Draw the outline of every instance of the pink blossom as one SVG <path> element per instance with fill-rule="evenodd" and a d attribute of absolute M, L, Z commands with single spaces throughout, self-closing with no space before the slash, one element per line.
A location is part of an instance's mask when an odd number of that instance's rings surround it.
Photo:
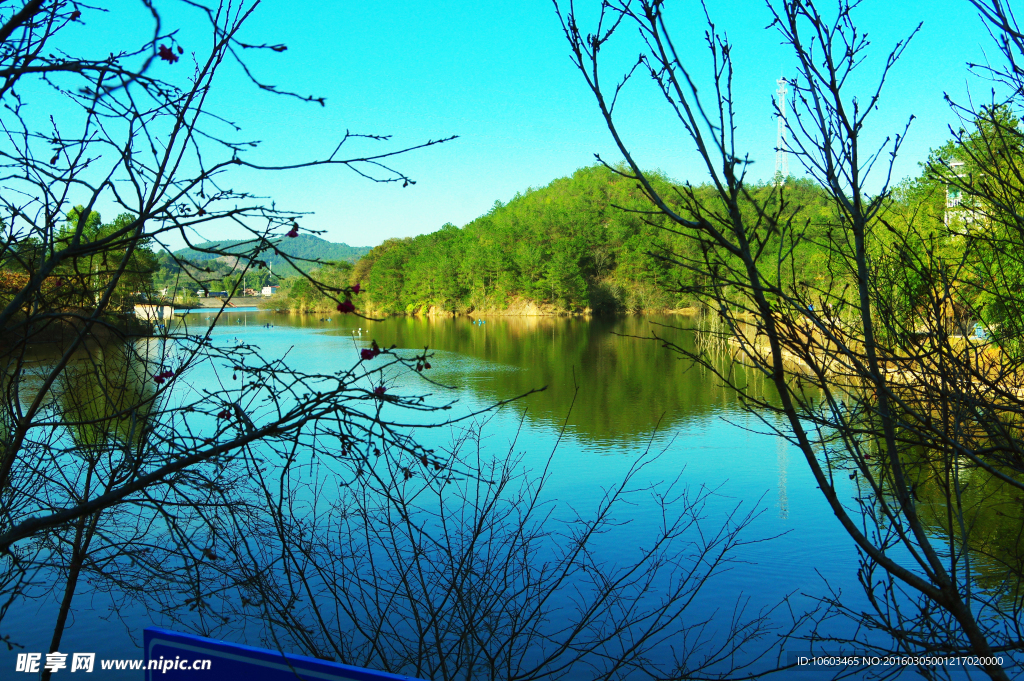
<path fill-rule="evenodd" d="M 355 307 L 351 300 L 346 299 L 345 301 L 338 304 L 337 310 L 342 313 L 350 313 L 355 311 Z"/>
<path fill-rule="evenodd" d="M 351 287 L 350 288 L 351 292 L 358 295 L 361 291 L 360 284 L 357 283 Z"/>
<path fill-rule="evenodd" d="M 374 395 L 379 398 L 381 398 L 385 395 L 386 389 L 384 386 L 380 386 L 374 389 Z"/>

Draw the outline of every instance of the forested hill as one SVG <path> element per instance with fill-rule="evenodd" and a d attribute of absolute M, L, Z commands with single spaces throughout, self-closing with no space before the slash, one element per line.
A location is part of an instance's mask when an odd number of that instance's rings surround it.
<path fill-rule="evenodd" d="M 461 228 L 448 224 L 432 234 L 386 241 L 357 263 L 352 277 L 366 289 L 365 299 L 382 312 L 417 312 L 434 306 L 443 311 L 501 310 L 531 302 L 566 311 L 654 311 L 688 306 L 692 299 L 683 290 L 704 284 L 701 274 L 661 261 L 651 253 L 700 259 L 693 242 L 658 227 L 668 224 L 662 216 L 650 214 L 653 208 L 634 183 L 603 167 L 591 166 L 515 197 L 506 206 L 497 201 L 492 210 Z M 831 208 L 821 193 L 809 181 L 787 180 L 787 203 L 799 206 L 800 219 L 815 229 L 830 219 Z M 821 264 L 814 253 L 807 252 L 795 260 L 807 277 Z M 777 188 L 767 185 L 751 189 L 766 196 L 777 194 Z M 666 178 L 654 176 L 666 196 L 672 194 Z M 699 187 L 694 190 L 711 203 L 711 188 Z"/>
<path fill-rule="evenodd" d="M 281 240 L 279 246 L 284 252 L 293 257 L 313 260 L 317 259 L 327 262 L 345 262 L 354 263 L 370 252 L 371 247 L 355 247 L 342 243 L 334 243 L 309 234 L 301 234 L 294 238 Z M 251 250 L 252 241 L 214 241 L 197 245 L 198 248 L 218 248 L 229 253 L 236 251 L 240 253 Z M 285 259 L 275 253 L 267 253 L 262 257 L 279 276 L 290 276 L 296 274 L 295 270 L 289 266 Z M 222 256 L 187 248 L 176 251 L 173 255 L 195 262 L 201 262 Z"/>

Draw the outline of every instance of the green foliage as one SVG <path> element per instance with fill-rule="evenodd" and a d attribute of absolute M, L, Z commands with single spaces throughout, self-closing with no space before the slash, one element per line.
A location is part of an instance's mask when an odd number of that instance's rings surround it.
<path fill-rule="evenodd" d="M 460 229 L 449 223 L 436 232 L 408 239 L 391 239 L 370 251 L 353 269 L 350 282 L 362 284 L 372 310 L 385 313 L 456 312 L 506 308 L 516 303 L 532 302 L 568 312 L 649 312 L 690 306 L 714 288 L 728 301 L 742 297 L 720 273 L 736 269 L 736 259 L 711 247 L 702 252 L 698 241 L 671 229 L 635 184 L 603 166 L 592 166 L 493 206 L 488 212 Z M 900 183 L 893 191 L 866 239 L 873 288 L 879 297 L 878 332 L 883 336 L 924 317 L 972 318 L 984 322 L 995 339 L 1023 337 L 1024 312 L 1024 236 L 1016 217 L 1024 212 L 1016 200 L 1024 191 L 1005 192 L 994 201 L 988 186 L 1017 187 L 1024 176 L 1024 139 L 1017 119 L 994 107 L 958 138 L 933 151 L 920 176 Z M 856 291 L 855 268 L 837 254 L 854 251 L 850 229 L 839 220 L 834 202 L 811 180 L 790 178 L 781 186 L 772 183 L 750 186 L 740 208 L 742 223 L 771 225 L 760 258 L 777 264 L 760 272 L 765 281 L 812 303 L 825 296 L 842 306 Z M 732 217 L 722 209 L 712 186 L 673 186 L 665 176 L 651 175 L 660 195 L 676 202 L 670 208 L 688 218 L 688 206 L 698 206 L 721 230 L 730 233 Z M 948 218 L 946 191 L 959 191 L 972 222 Z M 957 290 L 959 310 L 934 309 L 950 281 Z M 950 160 L 964 163 L 950 171 Z M 775 216 L 760 220 L 758 211 Z"/>
<path fill-rule="evenodd" d="M 54 270 L 51 277 L 61 280 L 64 306 L 91 307 L 104 293 L 115 276 L 118 280 L 111 294 L 111 309 L 122 311 L 132 309 L 135 303 L 152 294 L 152 274 L 158 269 L 158 259 L 145 238 L 139 238 L 142 229 L 133 215 L 125 213 L 118 215 L 111 223 L 103 223 L 100 214 L 94 211 L 83 217 L 84 207 L 78 206 L 68 212 L 65 222 L 57 234 L 56 243 L 58 248 L 75 248 L 83 245 L 104 243 L 99 249 L 89 251 L 87 255 L 68 258 Z"/>
<path fill-rule="evenodd" d="M 984 107 L 972 125 L 956 132 L 954 139 L 933 150 L 919 177 L 902 183 L 894 190 L 886 211 L 872 235 L 872 263 L 879 300 L 880 330 L 899 328 L 907 319 L 924 329 L 926 317 L 947 319 L 951 326 L 966 326 L 980 321 L 1003 350 L 1016 352 L 1024 331 L 1021 321 L 1024 316 L 1024 240 L 1019 217 L 1024 209 L 1022 179 L 1024 168 L 1024 136 L 1019 119 L 1004 106 Z M 952 306 L 939 300 L 953 298 Z"/>
<path fill-rule="evenodd" d="M 280 239 L 276 246 L 291 258 L 310 261 L 355 263 L 370 251 L 370 247 L 355 247 L 342 243 L 334 243 L 309 234 L 301 234 L 297 237 Z M 188 248 L 175 251 L 174 256 L 193 262 L 205 264 L 211 260 L 225 260 L 225 254 L 251 252 L 255 242 L 249 241 L 217 241 L 198 244 L 195 249 Z M 279 277 L 289 277 L 297 275 L 300 269 L 307 272 L 318 267 L 318 263 L 302 262 L 291 264 L 282 256 L 272 252 L 267 252 L 261 257 Z"/>
<path fill-rule="evenodd" d="M 158 298 L 171 299 L 180 304 L 187 304 L 188 300 L 196 299 L 196 290 L 203 289 L 209 291 L 228 291 L 240 296 L 248 289 L 259 291 L 265 286 L 282 284 L 282 278 L 264 268 L 251 266 L 242 273 L 247 264 L 232 256 L 196 261 L 187 260 L 163 251 L 157 256 L 158 268 L 153 277 L 153 290 Z"/>
<path fill-rule="evenodd" d="M 182 303 L 195 297 L 196 290 L 225 291 L 241 296 L 245 289 L 261 290 L 266 285 L 284 285 L 287 290 L 286 278 L 300 279 L 300 271 L 310 274 L 338 262 L 349 266 L 371 250 L 367 247 L 352 247 L 342 243 L 333 243 L 309 234 L 301 234 L 297 237 L 280 239 L 277 247 L 291 258 L 292 262 L 275 252 L 266 252 L 260 257 L 267 269 L 230 254 L 250 253 L 255 245 L 253 241 L 226 241 L 208 242 L 174 252 L 173 256 L 167 253 L 160 254 L 156 273 L 153 278 L 154 291 L 167 292 L 161 296 Z M 327 304 L 327 298 L 321 301 L 307 283 L 297 283 L 295 296 L 287 304 L 301 310 L 319 310 Z"/>
<path fill-rule="evenodd" d="M 279 291 L 278 296 L 283 296 L 284 304 L 272 302 L 273 307 L 286 307 L 292 311 L 302 313 L 332 313 L 336 311 L 337 301 L 312 284 L 307 277 L 294 277 L 287 280 L 282 291 Z M 352 265 L 348 263 L 330 263 L 310 272 L 310 276 L 323 287 L 329 289 L 340 289 L 346 286 L 351 275 Z"/>
<path fill-rule="evenodd" d="M 651 213 L 654 207 L 635 184 L 603 166 L 591 166 L 539 189 L 530 189 L 505 204 L 498 202 L 484 215 L 460 229 L 449 223 L 434 233 L 403 240 L 389 240 L 374 249 L 355 266 L 352 280 L 365 286 L 370 304 L 380 312 L 413 312 L 435 308 L 446 312 L 504 308 L 516 301 L 530 301 L 568 312 L 654 311 L 689 306 L 695 301 L 694 289 L 708 284 L 707 270 L 678 270 L 671 263 L 701 258 L 692 240 L 668 230 L 665 217 Z M 833 211 L 820 192 L 808 182 L 792 180 L 785 200 L 800 207 L 804 228 L 825 232 Z M 800 275 L 812 279 L 822 276 L 829 263 L 805 241 L 790 256 L 802 267 Z M 654 179 L 663 195 L 673 195 L 669 179 L 655 174 Z M 752 190 L 765 195 L 778 191 L 772 184 Z M 710 187 L 696 187 L 691 191 L 711 196 Z"/>
<path fill-rule="evenodd" d="M 970 130 L 960 132 L 956 156 L 964 161 L 960 189 L 974 216 L 973 224 L 965 227 L 960 238 L 969 274 L 965 279 L 964 293 L 997 343 L 1004 349 L 1019 357 L 1024 336 L 1024 236 L 1022 216 L 1024 212 L 1024 134 L 1020 119 L 1004 106 L 984 107 Z"/>

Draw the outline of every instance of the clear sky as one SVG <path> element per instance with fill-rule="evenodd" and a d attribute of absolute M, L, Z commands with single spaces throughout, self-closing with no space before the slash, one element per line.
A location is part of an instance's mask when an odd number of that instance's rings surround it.
<path fill-rule="evenodd" d="M 448 221 L 460 226 L 529 187 L 539 187 L 593 162 L 595 152 L 615 162 L 618 158 L 592 97 L 570 60 L 566 41 L 550 0 L 310 2 L 263 1 L 243 37 L 252 42 L 286 43 L 287 52 L 253 55 L 253 67 L 267 83 L 326 98 L 327 107 L 257 93 L 232 70 L 225 70 L 216 110 L 239 123 L 250 138 L 262 140 L 259 156 L 284 163 L 324 154 L 346 131 L 394 135 L 391 142 L 353 146 L 353 153 L 394 148 L 456 134 L 459 140 L 397 159 L 395 164 L 417 181 L 416 186 L 375 185 L 343 169 L 331 168 L 250 179 L 247 187 L 271 196 L 282 206 L 315 213 L 302 226 L 326 231 L 325 238 L 361 246 L 435 230 Z M 866 0 L 857 14 L 876 50 L 863 71 L 875 73 L 887 49 L 923 21 L 923 28 L 892 75 L 870 132 L 881 138 L 901 131 L 910 114 L 918 116 L 896 167 L 896 178 L 916 174 L 929 149 L 943 143 L 955 118 L 943 100 L 943 92 L 963 101 L 970 82 L 965 62 L 999 58 L 975 11 L 966 1 L 921 3 L 904 0 Z M 764 3 L 757 0 L 708 1 L 712 18 L 733 44 L 740 146 L 757 162 L 751 176 L 765 179 L 773 175 L 776 128 L 771 101 L 779 75 L 793 72 L 794 60 L 774 30 Z M 700 182 L 706 177 L 683 129 L 672 122 L 648 78 L 639 78 L 624 100 L 622 128 L 642 167 L 661 169 L 674 179 Z M 699 2 L 668 3 L 669 25 L 695 73 L 708 73 L 709 63 L 701 38 L 705 25 Z M 639 49 L 634 30 L 623 34 L 619 55 L 634 60 Z M 189 48 L 189 15 L 166 14 L 167 29 L 182 23 L 182 43 Z M 599 0 L 579 0 L 581 17 L 594 9 Z M 970 81 L 972 94 L 985 95 L 988 85 Z M 237 234 L 209 232 L 206 238 L 231 238 Z M 156 66 L 169 72 L 182 64 Z M 101 21 L 91 27 L 102 34 Z"/>

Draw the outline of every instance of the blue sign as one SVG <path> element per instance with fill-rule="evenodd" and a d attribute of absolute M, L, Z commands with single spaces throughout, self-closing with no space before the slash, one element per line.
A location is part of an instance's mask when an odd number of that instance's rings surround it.
<path fill-rule="evenodd" d="M 421 681 L 411 677 L 396 675 L 309 657 L 216 640 L 153 627 L 144 629 L 145 681 L 374 681 Z"/>

